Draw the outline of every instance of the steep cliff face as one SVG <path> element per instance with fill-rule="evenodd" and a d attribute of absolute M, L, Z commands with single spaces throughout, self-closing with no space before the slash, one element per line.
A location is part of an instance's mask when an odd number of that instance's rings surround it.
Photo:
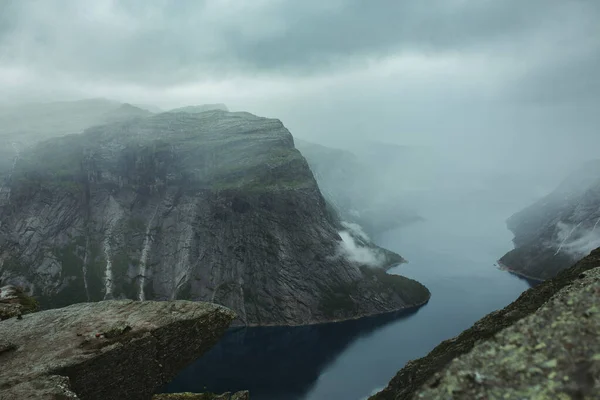
<path fill-rule="evenodd" d="M 514 241 L 515 249 L 504 255 L 500 261 L 507 269 L 530 278 L 544 280 L 556 275 L 559 271 L 568 267 L 575 261 L 587 255 L 593 249 L 600 246 L 600 160 L 587 163 L 568 177 L 555 191 L 532 205 L 509 218 L 507 222 L 509 229 L 515 234 Z"/>
<path fill-rule="evenodd" d="M 339 237 L 344 228 L 327 208 L 307 163 L 294 146 L 292 136 L 279 121 L 241 113 L 212 111 L 192 114 L 171 112 L 88 129 L 85 133 L 52 139 L 21 155 L 12 172 L 8 194 L 0 205 L 0 280 L 29 287 L 43 305 L 55 307 L 77 302 L 117 298 L 170 300 L 187 299 L 216 302 L 235 310 L 239 317 L 238 324 L 303 324 L 387 312 L 427 302 L 430 293 L 420 283 L 367 266 L 364 259 L 350 254 L 373 251 L 360 247 L 360 240 Z"/>

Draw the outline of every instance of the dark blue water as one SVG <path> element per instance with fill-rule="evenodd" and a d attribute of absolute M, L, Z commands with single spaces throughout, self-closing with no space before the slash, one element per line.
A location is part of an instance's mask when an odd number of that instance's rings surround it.
<path fill-rule="evenodd" d="M 408 360 L 424 356 L 441 341 L 455 336 L 487 313 L 503 307 L 518 297 L 521 292 L 529 287 L 527 282 L 494 267 L 496 260 L 511 248 L 511 234 L 505 228 L 504 220 L 515 208 L 511 205 L 484 205 L 472 199 L 449 204 L 437 202 L 429 207 L 426 221 L 389 232 L 376 239 L 379 245 L 395 250 L 411 261 L 391 271 L 416 279 L 426 285 L 432 292 L 431 301 L 416 312 L 335 324 L 294 328 L 253 328 L 230 331 L 220 344 L 179 375 L 167 388 L 168 392 L 191 391 L 209 391 L 218 392 L 249 389 L 253 400 L 344 400 L 361 399 L 383 387 Z"/>

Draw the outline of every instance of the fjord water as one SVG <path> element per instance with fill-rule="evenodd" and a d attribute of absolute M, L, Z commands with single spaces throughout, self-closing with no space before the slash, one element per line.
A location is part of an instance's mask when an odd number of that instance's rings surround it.
<path fill-rule="evenodd" d="M 505 227 L 505 218 L 519 206 L 509 202 L 494 202 L 493 197 L 469 195 L 451 199 L 432 196 L 422 204 L 427 220 L 388 232 L 375 239 L 378 244 L 398 252 L 410 261 L 389 271 L 423 282 L 433 292 L 430 302 L 419 310 L 401 315 L 371 318 L 343 323 L 293 328 L 256 328 L 231 330 L 216 347 L 184 371 L 165 389 L 169 392 L 202 391 L 221 392 L 248 389 L 253 400 L 344 400 L 361 399 L 383 387 L 406 362 L 425 355 L 441 341 L 453 337 L 485 315 L 510 303 L 529 287 L 527 282 L 500 270 L 494 265 L 497 259 L 512 248 L 512 235 Z"/>

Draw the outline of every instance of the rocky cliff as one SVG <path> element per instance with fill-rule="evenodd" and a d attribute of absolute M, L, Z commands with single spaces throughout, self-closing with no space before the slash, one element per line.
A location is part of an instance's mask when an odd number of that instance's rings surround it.
<path fill-rule="evenodd" d="M 509 229 L 515 234 L 514 241 L 515 249 L 503 256 L 499 262 L 507 269 L 526 277 L 541 280 L 548 279 L 588 254 L 593 249 L 600 246 L 600 160 L 587 163 L 564 180 L 555 191 L 523 210 L 510 217 L 507 222 Z"/>
<path fill-rule="evenodd" d="M 140 302 L 125 300 L 82 304 L 25 315 L 22 319 L 14 318 L 0 322 L 0 400 L 30 399 L 135 400 L 147 400 L 180 370 L 215 344 L 234 318 L 234 313 L 218 305 L 185 301 L 165 302 Z"/>
<path fill-rule="evenodd" d="M 78 302 L 117 298 L 170 300 L 183 299 L 215 302 L 233 309 L 239 316 L 238 324 L 306 324 L 383 313 L 422 304 L 429 298 L 429 291 L 417 282 L 398 276 L 389 276 L 380 268 L 399 259 L 361 244 L 360 232 L 345 228 L 327 207 L 306 161 L 294 147 L 293 138 L 280 121 L 218 110 L 200 113 L 172 112 L 90 128 L 84 133 L 47 140 L 21 155 L 11 170 L 6 198 L 0 203 L 0 281 L 26 286 L 46 306 L 56 307 Z"/>
<path fill-rule="evenodd" d="M 370 398 L 370 400 L 451 399 L 577 399 L 588 400 L 600 398 L 600 341 L 597 333 L 600 327 L 600 248 L 571 267 L 562 271 L 556 276 L 525 292 L 514 302 L 503 309 L 487 315 L 457 337 L 444 341 L 423 358 L 409 362 L 391 381 L 384 390 Z"/>

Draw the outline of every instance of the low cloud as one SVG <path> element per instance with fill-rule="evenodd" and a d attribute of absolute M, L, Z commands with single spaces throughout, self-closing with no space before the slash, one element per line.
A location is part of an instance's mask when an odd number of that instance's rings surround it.
<path fill-rule="evenodd" d="M 557 250 L 555 254 L 564 253 L 568 254 L 571 258 L 578 259 L 587 256 L 590 252 L 600 246 L 600 218 L 598 218 L 592 228 L 582 228 L 580 224 L 574 225 L 561 222 L 557 224 L 558 233 L 557 234 L 557 242 L 553 245 Z"/>
<path fill-rule="evenodd" d="M 339 255 L 347 259 L 348 261 L 373 267 L 379 267 L 385 262 L 385 258 L 383 254 L 377 250 L 367 246 L 367 243 L 371 241 L 368 236 L 358 224 L 346 222 L 342 222 L 342 224 L 347 230 L 340 231 L 338 233 L 342 240 L 340 244 Z"/>

